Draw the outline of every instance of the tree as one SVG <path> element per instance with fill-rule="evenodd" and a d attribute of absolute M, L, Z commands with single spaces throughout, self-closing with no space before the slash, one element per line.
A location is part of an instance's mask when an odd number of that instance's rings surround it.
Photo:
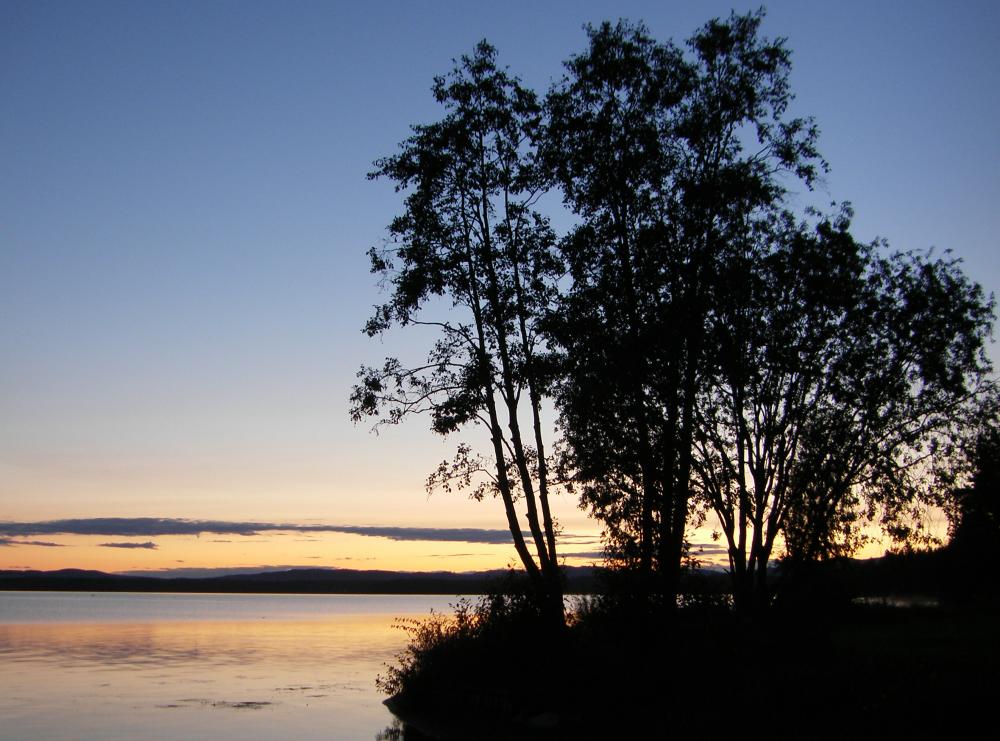
<path fill-rule="evenodd" d="M 719 350 L 698 408 L 696 469 L 702 498 L 716 514 L 727 545 L 737 606 L 750 609 L 768 604 L 768 563 L 780 536 L 791 560 L 806 561 L 850 552 L 857 542 L 859 522 L 875 519 L 899 540 L 909 536 L 908 515 L 935 496 L 929 464 L 944 454 L 979 397 L 989 366 L 982 349 L 992 320 L 992 306 L 954 261 L 910 253 L 882 254 L 881 245 L 861 245 L 850 236 L 849 210 L 834 218 L 823 218 L 813 227 L 797 223 L 789 213 L 756 233 L 743 257 L 730 263 L 714 302 L 709 341 Z"/>
<path fill-rule="evenodd" d="M 381 368 L 362 368 L 352 398 L 352 416 L 393 424 L 413 414 L 429 413 L 434 431 L 446 435 L 476 424 L 489 431 L 491 455 L 477 457 L 466 444 L 432 474 L 427 485 L 499 496 L 520 561 L 551 616 L 563 617 L 555 526 L 549 505 L 554 457 L 542 430 L 542 403 L 553 398 L 560 416 L 560 469 L 580 488 L 582 504 L 603 522 L 610 553 L 639 573 L 643 590 L 674 604 L 689 522 L 711 513 L 726 542 L 737 605 L 750 609 L 769 603 L 768 565 L 777 547 L 799 561 L 850 552 L 859 542 L 861 522 L 876 521 L 898 540 L 912 535 L 907 518 L 934 499 L 931 471 L 955 449 L 959 429 L 976 410 L 991 369 L 982 349 L 993 319 L 993 304 L 950 257 L 888 252 L 883 244 L 861 244 L 851 236 L 849 207 L 833 215 L 791 212 L 789 188 L 811 188 L 826 165 L 817 152 L 814 122 L 788 115 L 790 55 L 783 42 L 760 37 L 761 11 L 708 22 L 681 47 L 654 41 L 643 26 L 622 22 L 590 28 L 588 49 L 566 62 L 567 73 L 543 102 L 496 64 L 496 51 L 484 41 L 432 89 L 447 113 L 436 123 L 415 127 L 398 154 L 378 161 L 372 177 L 391 179 L 406 195 L 404 212 L 390 223 L 388 244 L 370 252 L 372 268 L 392 289 L 365 329 L 372 336 L 398 325 L 436 329 L 438 338 L 424 361 L 413 365 L 389 358 Z M 535 206 L 548 187 L 557 187 L 579 223 L 560 241 Z"/>
<path fill-rule="evenodd" d="M 546 220 L 532 208 L 539 194 L 532 154 L 541 111 L 535 95 L 496 65 L 496 50 L 483 41 L 446 76 L 434 79 L 433 94 L 447 112 L 438 123 L 416 126 L 398 154 L 378 160 L 371 178 L 388 178 L 407 193 L 404 212 L 390 223 L 388 244 L 370 252 L 372 270 L 391 286 L 391 299 L 377 310 L 365 329 L 373 337 L 394 325 L 436 328 L 438 338 L 423 364 L 409 365 L 389 358 L 381 368 L 362 368 L 352 396 L 352 418 L 378 417 L 381 423 L 396 423 L 411 415 L 429 413 L 434 431 L 445 436 L 473 424 L 485 427 L 490 437 L 492 458 L 477 457 L 466 444 L 431 476 L 427 486 L 469 488 L 478 500 L 490 492 L 501 498 L 516 551 L 541 600 L 562 620 L 562 595 L 556 548 L 556 528 L 549 502 L 551 484 L 540 407 L 550 385 L 537 324 L 554 298 L 554 281 L 562 271 L 554 246 L 556 239 Z M 524 537 L 519 506 L 524 505 L 528 539 Z"/>
<path fill-rule="evenodd" d="M 565 357 L 558 400 L 571 466 L 587 507 L 604 522 L 614 547 L 643 573 L 660 575 L 656 588 L 670 601 L 676 590 L 693 492 L 692 478 L 698 409 L 717 350 L 708 341 L 720 274 L 744 249 L 751 233 L 770 220 L 785 194 L 782 177 L 790 176 L 810 185 L 823 164 L 815 151 L 816 128 L 807 120 L 787 117 L 789 55 L 782 42 L 759 39 L 760 12 L 708 23 L 688 41 L 689 55 L 670 43 L 656 43 L 644 28 L 621 22 L 589 29 L 589 50 L 567 62 L 568 76 L 549 94 L 545 163 L 581 223 L 562 245 L 574 280 L 549 331 Z"/>
<path fill-rule="evenodd" d="M 989 415 L 974 428 L 978 431 L 970 454 L 971 474 L 967 485 L 957 488 L 949 508 L 951 538 L 948 549 L 954 567 L 950 585 L 963 600 L 977 597 L 998 601 L 995 575 L 1000 562 L 1000 419 L 994 406 Z"/>

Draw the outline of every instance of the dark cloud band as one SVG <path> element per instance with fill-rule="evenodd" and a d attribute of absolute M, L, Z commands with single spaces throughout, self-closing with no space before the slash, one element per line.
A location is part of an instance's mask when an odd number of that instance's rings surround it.
<path fill-rule="evenodd" d="M 434 528 L 338 525 L 307 525 L 287 523 L 243 522 L 170 518 L 88 518 L 55 520 L 39 522 L 0 522 L 0 537 L 22 537 L 58 534 L 144 537 L 174 535 L 199 535 L 205 533 L 250 536 L 279 531 L 304 533 L 335 532 L 385 538 L 398 541 L 427 541 L 496 544 L 509 544 L 512 539 L 508 530 L 468 528 Z"/>
<path fill-rule="evenodd" d="M 153 550 L 157 549 L 157 545 L 154 542 L 149 541 L 145 542 L 111 542 L 98 544 L 102 547 L 126 549 L 144 549 Z"/>
<path fill-rule="evenodd" d="M 17 540 L 0 536 L 0 546 L 30 546 L 53 547 L 65 547 L 63 544 L 45 541 L 23 540 Z"/>

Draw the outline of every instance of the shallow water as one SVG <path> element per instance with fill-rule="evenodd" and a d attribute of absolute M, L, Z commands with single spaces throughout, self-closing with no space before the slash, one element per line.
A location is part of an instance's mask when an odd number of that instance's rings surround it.
<path fill-rule="evenodd" d="M 373 739 L 393 721 L 374 685 L 375 677 L 407 641 L 404 633 L 392 627 L 394 617 L 427 615 L 432 608 L 443 612 L 455 598 L 430 596 L 139 594 L 105 593 L 0 592 L 0 738 L 45 740 L 200 739 Z"/>

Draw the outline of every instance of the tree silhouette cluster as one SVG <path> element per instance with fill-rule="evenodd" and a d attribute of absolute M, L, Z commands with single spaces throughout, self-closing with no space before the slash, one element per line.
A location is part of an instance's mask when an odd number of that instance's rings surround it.
<path fill-rule="evenodd" d="M 983 421 L 979 427 L 969 455 L 970 472 L 968 485 L 957 489 L 956 494 L 947 503 L 950 507 L 951 539 L 945 552 L 948 561 L 947 582 L 944 590 L 952 600 L 1000 605 L 1000 597 L 993 576 L 1000 565 L 1000 552 L 997 547 L 1000 542 L 1000 416 L 994 416 Z"/>
<path fill-rule="evenodd" d="M 432 87 L 445 115 L 435 123 L 416 126 L 397 154 L 378 160 L 371 177 L 389 179 L 405 197 L 403 211 L 389 225 L 387 241 L 370 252 L 372 270 L 383 278 L 390 294 L 364 329 L 372 337 L 394 326 L 429 326 L 437 336 L 421 363 L 389 359 L 380 367 L 362 368 L 352 396 L 352 417 L 390 423 L 425 412 L 435 433 L 448 434 L 479 424 L 491 444 L 484 455 L 464 444 L 430 476 L 427 486 L 463 489 L 500 498 L 518 556 L 542 601 L 562 616 L 556 529 L 549 502 L 557 489 L 570 487 L 603 526 L 610 557 L 638 573 L 643 588 L 674 601 L 690 525 L 711 515 L 727 548 L 737 606 L 768 603 L 768 564 L 779 548 L 794 558 L 811 559 L 849 552 L 863 535 L 859 525 L 874 520 L 899 539 L 913 535 L 912 514 L 930 497 L 934 471 L 981 398 L 991 370 L 983 349 L 993 318 L 993 303 L 948 254 L 890 253 L 885 243 L 860 244 L 850 233 L 851 208 L 836 205 L 830 213 L 792 209 L 796 189 L 811 189 L 827 167 L 817 149 L 818 129 L 812 120 L 790 115 L 790 55 L 784 41 L 760 36 L 761 12 L 709 21 L 682 46 L 655 41 L 644 26 L 622 22 L 590 27 L 588 48 L 566 61 L 564 77 L 541 97 L 497 64 L 496 50 L 484 41 Z M 542 207 L 559 198 L 574 222 L 566 234 L 557 235 Z M 545 434 L 548 409 L 558 414 L 556 435 Z"/>

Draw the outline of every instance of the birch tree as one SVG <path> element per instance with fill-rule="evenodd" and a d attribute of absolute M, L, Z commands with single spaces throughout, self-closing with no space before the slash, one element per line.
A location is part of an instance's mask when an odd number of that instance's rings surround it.
<path fill-rule="evenodd" d="M 490 453 L 481 457 L 467 444 L 459 445 L 454 460 L 445 462 L 429 477 L 428 486 L 467 489 L 477 500 L 493 494 L 500 500 L 518 558 L 546 608 L 561 620 L 562 604 L 548 447 L 542 421 L 542 401 L 548 393 L 550 376 L 537 324 L 554 299 L 554 283 L 561 271 L 552 230 L 533 206 L 541 193 L 534 165 L 534 147 L 542 110 L 534 94 L 496 64 L 496 50 L 483 41 L 447 75 L 435 79 L 432 93 L 446 113 L 438 122 L 416 126 L 397 154 L 378 160 L 371 177 L 391 180 L 406 197 L 403 212 L 389 223 L 387 244 L 370 251 L 372 271 L 390 288 L 389 300 L 377 309 L 364 330 L 373 337 L 395 326 L 435 329 L 437 336 L 423 363 L 412 365 L 390 357 L 380 368 L 362 368 L 352 396 L 352 418 L 376 417 L 380 423 L 396 423 L 411 415 L 428 414 L 434 432 L 445 435 L 474 427 L 484 430 Z"/>
<path fill-rule="evenodd" d="M 790 56 L 782 41 L 759 36 L 761 13 L 708 22 L 688 40 L 686 49 L 653 40 L 643 26 L 620 22 L 589 29 L 589 49 L 567 62 L 567 76 L 550 94 L 546 163 L 581 224 L 562 244 L 574 278 L 553 333 L 566 358 L 559 400 L 571 461 L 587 507 L 605 523 L 615 545 L 643 574 L 658 574 L 658 587 L 668 601 L 676 589 L 694 493 L 692 470 L 699 394 L 703 391 L 716 349 L 707 341 L 719 274 L 744 247 L 749 226 L 767 220 L 784 199 L 789 179 L 810 186 L 824 164 L 815 150 L 816 129 L 809 120 L 788 116 Z"/>

